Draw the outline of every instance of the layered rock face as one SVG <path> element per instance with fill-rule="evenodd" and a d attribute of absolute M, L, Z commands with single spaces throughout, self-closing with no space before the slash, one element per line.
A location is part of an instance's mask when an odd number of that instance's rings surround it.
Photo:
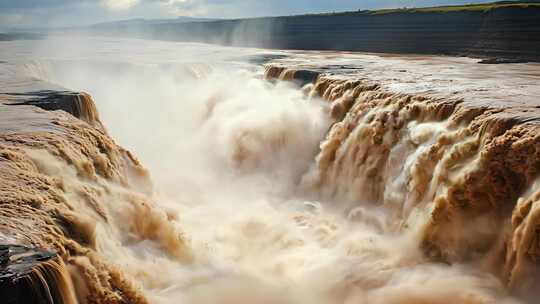
<path fill-rule="evenodd" d="M 225 45 L 244 46 L 283 49 L 359 51 L 368 52 L 398 53 L 441 54 L 487 57 L 497 57 L 540 61 L 540 6 L 534 4 L 529 6 L 501 6 L 490 9 L 483 9 L 404 11 L 373 12 L 369 11 L 314 15 L 188 23 L 184 24 L 168 23 L 134 27 L 127 26 L 104 29 L 93 29 L 98 32 L 138 36 L 157 39 L 214 43 Z"/>
<path fill-rule="evenodd" d="M 540 171 L 540 121 L 538 117 L 538 102 L 515 104 L 510 101 L 474 102 L 467 98 L 441 97 L 434 93 L 418 94 L 406 94 L 393 92 L 383 85 L 359 76 L 355 79 L 324 73 L 304 88 L 306 94 L 321 97 L 329 102 L 334 123 L 320 149 L 315 168 L 304 177 L 304 185 L 308 192 L 315 191 L 327 199 L 352 205 L 367 203 L 393 212 L 381 229 L 402 233 L 421 220 L 421 245 L 427 257 L 447 263 L 463 262 L 478 265 L 498 275 L 513 292 L 526 298 L 533 297 L 540 281 L 539 264 L 538 229 L 540 222 L 537 215 L 538 187 L 537 181 Z M 268 65 L 265 77 L 305 82 L 307 73 L 277 65 Z"/>

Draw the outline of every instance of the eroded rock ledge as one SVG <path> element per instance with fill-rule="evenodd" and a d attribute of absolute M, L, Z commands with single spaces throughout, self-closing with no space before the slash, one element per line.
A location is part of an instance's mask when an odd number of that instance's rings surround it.
<path fill-rule="evenodd" d="M 42 109 L 52 111 L 61 110 L 70 114 L 88 123 L 93 126 L 103 128 L 99 118 L 97 110 L 91 98 L 87 93 L 81 92 L 62 91 L 52 90 L 43 90 L 20 93 L 11 93 L 7 92 L 3 94 L 3 104 L 8 105 L 31 105 L 36 106 Z"/>
<path fill-rule="evenodd" d="M 11 269 L 10 275 L 2 281 L 1 295 L 7 293 L 19 304 L 29 294 L 18 293 L 17 280 L 10 278 L 41 270 L 53 276 L 52 268 L 58 275 L 69 279 L 65 284 L 72 284 L 70 292 L 76 295 L 78 303 L 147 303 L 140 286 L 108 260 L 100 251 L 98 240 L 110 242 L 111 246 L 122 246 L 123 242 L 150 240 L 160 245 L 172 258 L 184 262 L 190 260 L 190 254 L 167 214 L 156 206 L 152 198 L 152 186 L 148 173 L 130 152 L 120 147 L 107 135 L 100 122 L 93 101 L 87 94 L 61 91 L 42 91 L 20 94 L 2 94 L 0 101 L 0 242 L 8 255 L 3 269 Z M 45 283 L 56 295 L 65 293 L 53 279 L 57 279 L 56 273 L 52 279 L 44 275 Z M 11 249 L 34 258 L 23 259 L 23 267 L 19 267 Z M 28 303 L 71 303 L 54 296 L 54 300 Z M 129 240 L 123 237 L 130 234 Z"/>

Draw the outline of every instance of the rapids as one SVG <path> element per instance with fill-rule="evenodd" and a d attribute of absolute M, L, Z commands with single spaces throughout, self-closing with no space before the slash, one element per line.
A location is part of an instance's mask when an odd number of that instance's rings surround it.
<path fill-rule="evenodd" d="M 79 303 L 187 303 L 210 304 L 243 303 L 397 304 L 446 303 L 491 304 L 528 303 L 536 267 L 530 258 L 537 219 L 531 208 L 538 199 L 534 182 L 540 170 L 537 159 L 537 126 L 517 119 L 505 122 L 503 112 L 433 95 L 396 92 L 365 78 L 340 78 L 290 70 L 268 63 L 265 68 L 250 61 L 269 53 L 263 50 L 234 49 L 186 44 L 179 48 L 173 43 L 105 39 L 67 54 L 52 52 L 48 40 L 32 48 L 27 56 L 13 55 L 6 66 L 17 71 L 18 81 L 47 82 L 73 90 L 86 90 L 93 98 L 97 113 L 90 98 L 81 102 L 81 112 L 94 126 L 57 112 L 39 112 L 23 125 L 24 110 L 13 112 L 11 122 L 0 122 L 0 126 L 21 123 L 21 128 L 0 134 L 2 178 L 11 185 L 0 190 L 13 199 L 3 202 L 1 210 L 15 217 L 26 211 L 14 204 L 22 197 L 29 201 L 37 223 L 20 219 L 23 229 L 1 220 L 0 241 L 47 247 L 61 252 Z M 12 51 L 26 47 L 23 42 L 11 43 Z M 141 158 L 147 173 L 131 153 Z M 140 53 L 130 50 L 130 44 L 137 45 Z M 26 238 L 21 235 L 24 230 L 34 231 Z M 111 137 L 131 151 L 118 147 Z M 26 186 L 33 180 L 39 188 Z"/>

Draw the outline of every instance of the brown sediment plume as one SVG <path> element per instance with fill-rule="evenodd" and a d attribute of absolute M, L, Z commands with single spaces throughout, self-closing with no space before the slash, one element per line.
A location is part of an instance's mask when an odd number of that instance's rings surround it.
<path fill-rule="evenodd" d="M 320 97 L 329 102 L 334 123 L 321 145 L 315 168 L 304 176 L 304 185 L 309 193 L 314 192 L 325 199 L 343 203 L 352 207 L 359 204 L 383 207 L 390 212 L 384 230 L 400 232 L 414 228 L 420 231 L 419 244 L 427 257 L 448 263 L 462 262 L 477 263 L 498 275 L 514 293 L 527 297 L 539 285 L 540 253 L 538 228 L 540 221 L 537 210 L 538 186 L 533 183 L 540 173 L 540 127 L 534 105 L 508 108 L 503 103 L 477 104 L 458 99 L 440 98 L 433 95 L 412 95 L 395 93 L 375 83 L 361 79 L 350 79 L 323 74 L 319 76 L 310 88 L 309 95 Z M 267 78 L 289 79 L 281 76 L 291 74 L 282 67 L 267 67 Z M 525 192 L 529 193 L 526 197 L 520 198 Z"/>
<path fill-rule="evenodd" d="M 94 103 L 90 95 L 84 92 L 82 92 L 76 96 L 75 107 L 75 111 L 74 116 L 87 122 L 92 125 L 99 125 L 103 128 L 99 119 L 98 112 Z"/>
<path fill-rule="evenodd" d="M 203 79 L 207 77 L 212 72 L 212 68 L 210 65 L 202 63 L 191 63 L 193 64 L 189 64 L 186 66 L 186 70 L 187 74 L 191 74 L 194 79 Z"/>
<path fill-rule="evenodd" d="M 61 111 L 52 112 L 25 105 L 0 105 L 0 198 L 0 243 L 21 245 L 29 247 L 55 251 L 66 265 L 73 279 L 78 303 L 147 303 L 140 285 L 135 283 L 134 277 L 115 265 L 123 260 L 123 256 L 106 258 L 101 248 L 104 242 L 128 244 L 146 240 L 156 243 L 166 255 L 181 262 L 189 262 L 191 256 L 181 233 L 163 211 L 152 201 L 152 186 L 147 172 L 131 154 L 114 143 L 103 130 Z M 87 94 L 81 94 L 78 103 L 79 116 L 89 122 L 98 120 L 93 102 Z"/>
<path fill-rule="evenodd" d="M 503 244 L 504 257 L 496 261 L 504 263 L 505 267 L 502 271 L 503 275 L 508 279 L 509 286 L 517 292 L 526 296 L 530 296 L 532 290 L 538 290 L 540 284 L 537 279 L 540 275 L 540 246 L 539 242 L 540 238 L 539 233 L 540 220 L 538 208 L 538 202 L 540 198 L 540 192 L 537 187 L 533 187 L 526 195 L 519 199 L 511 217 L 511 225 Z"/>
<path fill-rule="evenodd" d="M 265 67 L 265 73 L 264 78 L 267 80 L 282 79 L 281 77 L 282 73 L 286 71 L 287 69 L 288 68 L 281 66 L 269 65 Z"/>

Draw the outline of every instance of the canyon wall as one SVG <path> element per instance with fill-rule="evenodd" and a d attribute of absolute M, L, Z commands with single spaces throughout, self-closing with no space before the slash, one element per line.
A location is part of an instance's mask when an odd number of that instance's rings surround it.
<path fill-rule="evenodd" d="M 435 54 L 483 57 L 498 57 L 514 59 L 540 61 L 540 5 L 530 6 L 503 6 L 485 10 L 417 11 L 365 11 L 328 14 L 230 20 L 207 22 L 197 22 L 181 24 L 169 23 L 133 27 L 128 25 L 111 28 L 91 29 L 94 33 L 135 36 L 146 38 L 181 41 L 213 43 L 225 45 L 283 49 L 360 51 L 365 52 Z"/>

